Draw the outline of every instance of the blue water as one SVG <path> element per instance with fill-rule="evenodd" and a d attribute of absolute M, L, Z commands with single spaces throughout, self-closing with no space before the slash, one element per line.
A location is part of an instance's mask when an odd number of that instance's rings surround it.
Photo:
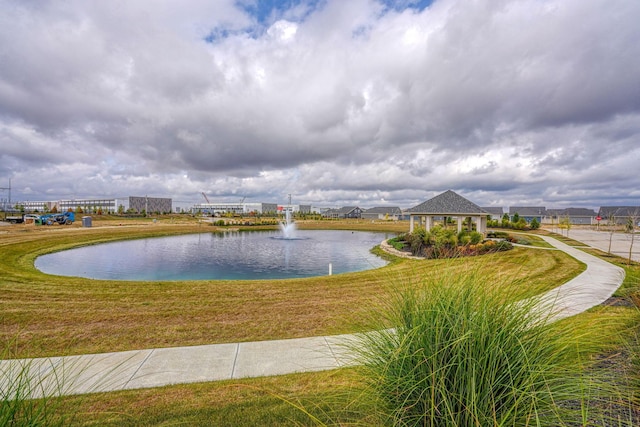
<path fill-rule="evenodd" d="M 154 281 L 187 280 L 246 280 L 296 278 L 329 275 L 329 263 L 334 274 L 366 270 L 384 266 L 387 262 L 370 253 L 370 249 L 391 236 L 384 233 L 341 231 L 296 230 L 296 239 L 283 239 L 280 231 L 205 233 L 114 242 L 82 247 L 41 256 L 34 261 L 36 268 L 48 274 L 112 280 Z"/>

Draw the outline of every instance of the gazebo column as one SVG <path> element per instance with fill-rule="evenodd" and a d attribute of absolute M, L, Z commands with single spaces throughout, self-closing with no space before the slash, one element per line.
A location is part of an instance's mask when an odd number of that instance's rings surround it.
<path fill-rule="evenodd" d="M 479 224 L 477 225 L 477 229 L 480 233 L 485 234 L 487 230 L 487 218 L 486 216 L 483 216 L 479 217 Z"/>
<path fill-rule="evenodd" d="M 425 217 L 425 222 L 426 220 L 425 227 L 426 231 L 430 231 L 432 227 L 432 216 L 429 215 Z"/>
<path fill-rule="evenodd" d="M 414 229 L 414 218 L 416 218 L 412 215 L 410 215 L 410 228 L 409 233 L 412 233 Z"/>
<path fill-rule="evenodd" d="M 476 224 L 476 231 L 480 233 L 485 234 L 486 232 L 486 227 L 487 223 L 486 216 L 475 216 L 477 217 L 473 217 L 473 219 Z"/>
<path fill-rule="evenodd" d="M 465 218 L 463 217 L 459 217 L 458 215 L 457 220 L 457 230 L 459 234 L 462 230 L 463 223 Z"/>

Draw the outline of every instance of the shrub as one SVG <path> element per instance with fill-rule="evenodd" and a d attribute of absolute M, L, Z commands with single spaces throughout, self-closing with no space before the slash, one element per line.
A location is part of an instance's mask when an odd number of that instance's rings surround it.
<path fill-rule="evenodd" d="M 513 245 L 509 242 L 505 241 L 500 241 L 496 243 L 495 244 L 495 250 L 499 252 L 500 251 L 505 251 L 513 249 Z"/>
<path fill-rule="evenodd" d="M 403 235 L 387 240 L 387 243 L 397 250 L 404 250 L 404 249 L 406 245 L 405 239 L 406 237 L 407 236 Z"/>
<path fill-rule="evenodd" d="M 447 229 L 440 227 L 434 227 L 430 232 L 425 230 L 424 228 L 418 227 L 411 233 L 406 234 L 397 238 L 399 242 L 404 240 L 414 256 L 420 256 L 430 259 L 440 259 L 481 254 L 496 250 L 493 241 L 482 243 L 483 235 L 476 231 L 462 231 L 457 233 L 452 229 Z M 494 236 L 509 236 L 503 232 L 492 232 Z M 388 242 L 401 251 L 402 247 L 396 247 L 395 239 L 392 239 Z M 501 246 L 499 250 L 506 250 L 513 247 Z"/>
<path fill-rule="evenodd" d="M 465 231 L 460 231 L 462 232 L 458 233 L 457 240 L 460 245 L 467 245 L 471 243 L 471 237 L 469 233 Z"/>
<path fill-rule="evenodd" d="M 472 244 L 476 244 L 480 243 L 483 239 L 483 235 L 480 233 L 476 231 L 472 231 L 470 234 L 470 243 Z"/>
<path fill-rule="evenodd" d="M 411 249 L 412 254 L 417 255 L 421 255 L 425 246 L 425 240 L 429 240 L 428 232 L 422 227 L 417 227 L 414 231 L 406 236 L 406 240 L 409 245 Z"/>

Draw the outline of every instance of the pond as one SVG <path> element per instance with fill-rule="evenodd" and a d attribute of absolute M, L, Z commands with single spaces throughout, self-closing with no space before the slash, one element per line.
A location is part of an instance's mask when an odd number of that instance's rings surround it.
<path fill-rule="evenodd" d="M 294 239 L 286 239 L 279 231 L 204 233 L 121 241 L 81 247 L 41 256 L 36 259 L 35 265 L 38 270 L 51 275 L 82 277 L 93 279 L 144 281 L 204 280 L 245 280 L 299 278 L 328 275 L 330 271 L 334 274 L 378 268 L 387 265 L 385 261 L 369 251 L 383 240 L 394 236 L 385 233 L 344 231 L 338 230 L 298 230 Z"/>

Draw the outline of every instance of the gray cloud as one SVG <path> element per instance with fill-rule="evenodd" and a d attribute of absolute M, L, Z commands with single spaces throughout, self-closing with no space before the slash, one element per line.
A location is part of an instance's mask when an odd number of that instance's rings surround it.
<path fill-rule="evenodd" d="M 438 0 L 422 11 L 387 9 L 375 0 L 320 2 L 315 8 L 305 3 L 270 16 L 264 25 L 233 1 L 153 2 L 46 1 L 37 3 L 0 0 L 0 179 L 12 179 L 15 198 L 80 197 L 150 193 L 197 201 L 202 190 L 217 198 L 249 197 L 261 201 L 281 200 L 291 192 L 303 203 L 373 205 L 387 203 L 410 206 L 450 187 L 482 204 L 552 204 L 596 207 L 606 201 L 637 205 L 640 116 L 640 3 L 633 1 L 501 1 L 461 2 Z"/>

